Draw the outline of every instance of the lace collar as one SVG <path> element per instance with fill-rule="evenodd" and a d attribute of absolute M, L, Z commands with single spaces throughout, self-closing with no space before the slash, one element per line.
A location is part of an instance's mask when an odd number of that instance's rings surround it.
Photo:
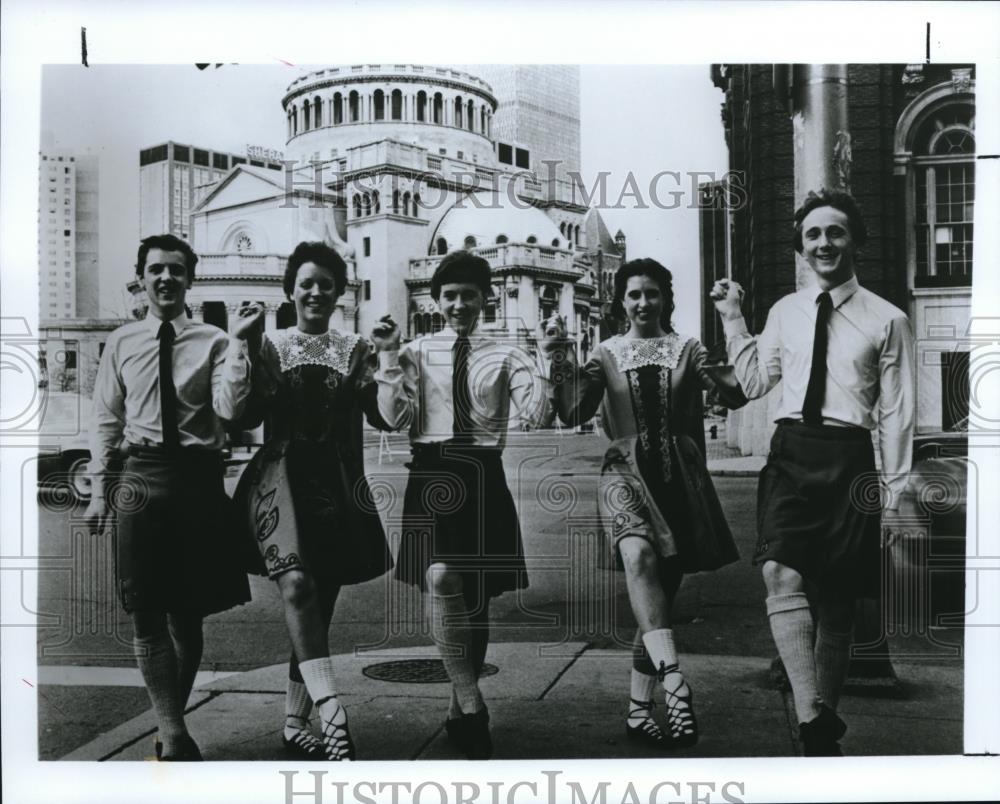
<path fill-rule="evenodd" d="M 350 357 L 362 336 L 355 333 L 342 333 L 332 330 L 319 334 L 306 334 L 295 328 L 267 332 L 266 336 L 274 346 L 278 355 L 282 372 L 301 365 L 314 365 L 325 366 L 346 375 L 349 369 Z"/>
<path fill-rule="evenodd" d="M 670 369 L 676 369 L 685 345 L 691 338 L 675 333 L 670 333 L 656 338 L 629 338 L 622 336 L 614 336 L 602 344 L 614 358 L 620 372 L 645 366 L 655 365 Z"/>

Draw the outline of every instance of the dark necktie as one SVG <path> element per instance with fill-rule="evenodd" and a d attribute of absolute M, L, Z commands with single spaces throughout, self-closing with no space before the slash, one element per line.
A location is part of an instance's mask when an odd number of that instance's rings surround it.
<path fill-rule="evenodd" d="M 453 407 L 453 433 L 456 440 L 467 442 L 471 441 L 470 435 L 472 431 L 471 397 L 469 389 L 468 374 L 468 357 L 470 349 L 470 343 L 467 337 L 461 336 L 456 339 L 453 349 L 453 364 L 452 385 Z"/>
<path fill-rule="evenodd" d="M 830 293 L 824 292 L 817 297 L 818 308 L 815 327 L 812 359 L 809 379 L 802 410 L 802 420 L 808 424 L 822 424 L 821 410 L 824 399 L 827 373 L 827 362 L 828 326 L 833 305 Z"/>
<path fill-rule="evenodd" d="M 172 371 L 172 347 L 175 337 L 175 331 L 173 325 L 165 320 L 161 325 L 157 336 L 159 341 L 159 382 L 161 409 L 161 419 L 163 446 L 168 449 L 173 450 L 179 447 L 179 435 L 177 421 L 177 400 Z"/>

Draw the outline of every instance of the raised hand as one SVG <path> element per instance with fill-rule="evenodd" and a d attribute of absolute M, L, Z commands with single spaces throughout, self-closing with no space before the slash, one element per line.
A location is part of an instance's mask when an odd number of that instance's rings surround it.
<path fill-rule="evenodd" d="M 374 344 L 377 352 L 390 351 L 394 351 L 399 349 L 400 339 L 401 334 L 399 328 L 388 314 L 379 319 L 379 322 L 372 328 L 372 341 Z"/>
<path fill-rule="evenodd" d="M 741 304 L 744 292 L 739 283 L 723 277 L 715 282 L 709 294 L 714 303 L 716 309 L 724 319 L 733 319 L 741 317 Z"/>
<path fill-rule="evenodd" d="M 558 315 L 543 321 L 542 326 L 543 336 L 541 340 L 541 347 L 543 352 L 547 354 L 566 348 L 569 344 L 565 322 L 562 317 Z"/>
<path fill-rule="evenodd" d="M 248 302 L 244 302 L 238 312 L 238 317 L 230 329 L 230 336 L 243 340 L 250 338 L 256 329 L 263 331 L 265 311 L 262 305 Z"/>

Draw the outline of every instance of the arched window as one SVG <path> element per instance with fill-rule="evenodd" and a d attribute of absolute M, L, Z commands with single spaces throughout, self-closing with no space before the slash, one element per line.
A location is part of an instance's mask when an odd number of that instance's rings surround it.
<path fill-rule="evenodd" d="M 474 102 L 470 99 L 467 104 L 466 115 L 466 123 L 469 131 L 473 131 L 475 119 L 474 110 Z"/>
<path fill-rule="evenodd" d="M 362 197 L 362 207 L 364 216 L 370 216 L 371 212 L 371 199 L 368 193 L 364 193 Z"/>
<path fill-rule="evenodd" d="M 399 214 L 400 197 L 400 193 L 398 189 L 393 192 L 392 210 L 394 214 Z"/>
<path fill-rule="evenodd" d="M 558 302 L 558 295 L 555 289 L 550 285 L 545 285 L 542 290 L 539 296 L 539 311 L 541 320 L 545 320 L 551 317 L 555 314 Z"/>
<path fill-rule="evenodd" d="M 558 238 L 554 238 L 551 244 L 553 248 L 559 248 L 560 244 L 560 239 Z"/>
<path fill-rule="evenodd" d="M 463 127 L 462 119 L 463 117 L 463 102 L 461 96 L 456 96 L 454 103 L 454 117 L 453 124 L 459 128 Z"/>
<path fill-rule="evenodd" d="M 298 119 L 299 111 L 297 107 L 293 105 L 291 111 L 291 115 L 293 131 L 293 136 L 298 133 Z"/>
<path fill-rule="evenodd" d="M 930 111 L 917 124 L 911 143 L 914 196 L 911 210 L 915 245 L 915 283 L 920 286 L 970 285 L 972 280 L 975 135 L 974 130 L 974 109 L 971 103 L 952 103 Z"/>
<path fill-rule="evenodd" d="M 385 117 L 385 102 L 383 90 L 379 89 L 374 92 L 373 98 L 374 116 L 374 120 L 383 120 Z"/>
<path fill-rule="evenodd" d="M 447 255 L 447 242 L 443 237 L 439 237 L 436 244 L 437 248 L 437 255 Z"/>
<path fill-rule="evenodd" d="M 443 124 L 443 98 L 441 93 L 435 93 L 433 100 L 433 118 L 432 122 L 436 124 Z"/>
<path fill-rule="evenodd" d="M 476 248 L 477 244 L 476 238 L 472 235 L 467 235 L 464 240 L 464 247 L 466 250 Z"/>
<path fill-rule="evenodd" d="M 355 219 L 361 217 L 362 211 L 361 204 L 361 200 L 359 195 L 355 194 L 353 197 L 353 203 Z"/>
<path fill-rule="evenodd" d="M 359 105 L 360 107 L 358 91 L 350 91 L 348 103 L 349 105 L 349 122 L 354 123 L 359 121 L 360 118 Z"/>
<path fill-rule="evenodd" d="M 422 90 L 417 93 L 416 112 L 416 118 L 418 122 L 425 122 L 426 118 L 427 95 L 425 91 Z"/>
<path fill-rule="evenodd" d="M 391 120 L 402 120 L 402 112 L 403 100 L 401 90 L 397 89 L 391 93 Z"/>
<path fill-rule="evenodd" d="M 341 92 L 336 92 L 333 97 L 332 122 L 333 125 L 340 125 L 343 121 L 343 98 Z"/>
<path fill-rule="evenodd" d="M 496 244 L 506 244 L 508 241 L 508 237 L 504 234 L 499 234 L 496 238 Z"/>
<path fill-rule="evenodd" d="M 373 205 L 374 213 L 377 214 L 380 212 L 380 195 L 378 189 L 373 192 Z"/>
<path fill-rule="evenodd" d="M 308 99 L 304 101 L 303 108 L 303 131 L 309 131 L 311 127 L 311 105 Z"/>
<path fill-rule="evenodd" d="M 560 232 L 565 238 L 566 236 L 566 222 L 561 222 L 560 225 Z"/>
<path fill-rule="evenodd" d="M 529 235 L 526 239 L 526 243 L 531 244 L 536 244 L 537 242 L 537 237 L 533 235 Z"/>
<path fill-rule="evenodd" d="M 410 206 L 411 195 L 408 191 L 403 194 L 402 204 L 403 214 L 407 216 L 411 215 Z"/>
<path fill-rule="evenodd" d="M 419 193 L 415 193 L 413 196 L 413 200 L 412 211 L 413 217 L 419 217 L 420 197 Z"/>
<path fill-rule="evenodd" d="M 315 96 L 313 104 L 313 108 L 314 128 L 318 128 L 323 126 L 323 113 L 322 115 L 323 105 L 322 100 L 320 96 Z"/>
<path fill-rule="evenodd" d="M 435 333 L 439 332 L 443 329 L 444 325 L 444 320 L 440 313 L 435 312 L 432 317 L 431 324 L 431 331 Z"/>
<path fill-rule="evenodd" d="M 295 113 L 294 108 L 289 110 L 287 118 L 288 128 L 288 137 L 289 139 L 294 136 L 295 132 L 295 128 L 294 121 Z"/>
<path fill-rule="evenodd" d="M 412 320 L 412 330 L 415 338 L 424 334 L 422 313 L 414 313 Z"/>
<path fill-rule="evenodd" d="M 487 120 L 486 109 L 485 105 L 480 108 L 480 131 L 483 135 L 487 135 Z"/>

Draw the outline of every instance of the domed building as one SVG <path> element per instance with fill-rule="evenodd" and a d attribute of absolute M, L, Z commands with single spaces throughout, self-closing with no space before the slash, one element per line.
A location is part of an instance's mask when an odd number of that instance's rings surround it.
<path fill-rule="evenodd" d="M 554 109 L 543 136 L 504 118 L 506 108 L 540 107 L 523 83 L 511 99 L 498 98 L 489 84 L 473 74 L 451 68 L 417 65 L 358 65 L 317 70 L 293 81 L 280 101 L 286 124 L 285 174 L 241 164 L 198 194 L 201 200 L 191 213 L 192 242 L 201 259 L 196 283 L 189 296 L 193 314 L 225 328 L 244 299 L 264 302 L 268 329 L 293 325 L 296 313 L 280 289 L 284 261 L 300 240 L 323 240 L 337 250 L 348 264 L 349 285 L 332 323 L 336 328 L 368 334 L 378 319 L 389 312 L 409 339 L 439 329 L 444 322 L 429 292 L 430 279 L 443 254 L 463 248 L 487 258 L 493 270 L 493 293 L 484 312 L 484 327 L 530 344 L 542 319 L 555 313 L 565 316 L 570 333 L 585 347 L 593 343 L 604 300 L 597 274 L 616 268 L 622 257 L 607 244 L 607 231 L 596 212 L 580 203 L 563 169 L 549 173 L 560 142 L 567 143 L 568 165 L 575 165 L 579 151 L 579 119 Z M 533 80 L 557 79 L 572 87 L 575 67 L 534 67 Z M 495 126 L 516 138 L 512 143 L 497 142 L 493 136 Z"/>

